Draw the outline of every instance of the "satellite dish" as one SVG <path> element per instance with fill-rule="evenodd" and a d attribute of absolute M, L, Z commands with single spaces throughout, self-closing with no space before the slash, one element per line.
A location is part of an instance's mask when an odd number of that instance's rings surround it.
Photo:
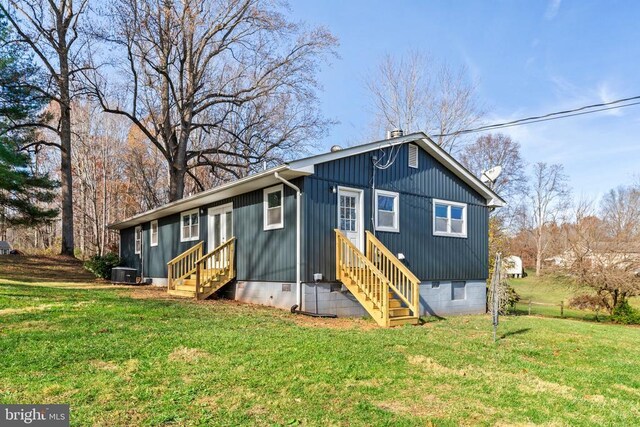
<path fill-rule="evenodd" d="M 486 184 L 489 183 L 494 183 L 500 175 L 502 171 L 502 167 L 500 166 L 495 166 L 483 172 L 481 176 L 481 181 Z"/>

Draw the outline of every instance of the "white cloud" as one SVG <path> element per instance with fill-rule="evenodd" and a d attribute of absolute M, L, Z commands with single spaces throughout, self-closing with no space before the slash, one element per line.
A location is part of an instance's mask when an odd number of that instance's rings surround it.
<path fill-rule="evenodd" d="M 547 7 L 545 14 L 545 18 L 548 20 L 553 20 L 556 16 L 558 13 L 560 7 L 561 1 L 562 0 L 550 0 Z"/>

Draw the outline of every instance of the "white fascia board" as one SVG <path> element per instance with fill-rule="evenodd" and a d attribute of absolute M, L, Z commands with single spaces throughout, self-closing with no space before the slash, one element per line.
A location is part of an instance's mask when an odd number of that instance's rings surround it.
<path fill-rule="evenodd" d="M 292 170 L 302 170 L 314 165 L 331 161 L 380 149 L 415 141 L 419 139 L 427 137 L 422 131 L 404 136 L 377 141 L 352 147 L 345 148 L 338 151 L 325 153 L 289 162 L 288 164 Z"/>
<path fill-rule="evenodd" d="M 485 197 L 488 207 L 501 207 L 506 205 L 505 201 L 488 187 L 457 161 L 448 153 L 437 145 L 425 132 L 416 132 L 405 136 L 387 139 L 340 150 L 335 152 L 331 152 L 309 157 L 288 163 L 291 169 L 296 170 L 310 170 L 313 174 L 313 165 L 331 161 L 380 149 L 408 143 L 416 143 L 423 149 L 451 171 L 466 183 Z"/>
<path fill-rule="evenodd" d="M 427 136 L 423 134 L 422 138 L 416 141 L 424 150 L 445 166 L 466 183 L 485 197 L 488 207 L 501 207 L 506 206 L 507 202 L 494 192 L 474 175 L 457 161 L 448 153 L 439 146 Z"/>
<path fill-rule="evenodd" d="M 285 164 L 253 175 L 234 181 L 177 201 L 169 203 L 155 209 L 144 212 L 126 219 L 117 223 L 110 224 L 107 228 L 118 230 L 128 228 L 146 222 L 193 209 L 224 199 L 260 189 L 280 183 L 274 176 L 274 172 L 278 172 L 279 174 L 287 179 L 293 179 L 311 174 L 306 170 L 293 170 Z"/>

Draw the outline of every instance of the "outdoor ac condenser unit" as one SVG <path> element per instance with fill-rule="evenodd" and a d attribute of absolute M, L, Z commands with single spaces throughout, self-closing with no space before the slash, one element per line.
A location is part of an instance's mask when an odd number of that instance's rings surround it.
<path fill-rule="evenodd" d="M 113 267 L 111 275 L 111 279 L 112 283 L 118 283 L 135 284 L 137 275 L 137 269 L 133 268 L 123 267 Z"/>

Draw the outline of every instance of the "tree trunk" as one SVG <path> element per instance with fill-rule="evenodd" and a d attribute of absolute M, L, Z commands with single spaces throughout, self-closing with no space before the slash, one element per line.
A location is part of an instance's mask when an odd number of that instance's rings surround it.
<path fill-rule="evenodd" d="M 177 201 L 183 198 L 184 194 L 184 188 L 185 180 L 186 168 L 182 168 L 171 165 L 169 175 L 170 180 L 169 187 L 169 202 Z"/>
<path fill-rule="evenodd" d="M 62 255 L 74 256 L 74 231 L 73 208 L 72 168 L 71 153 L 71 116 L 70 93 L 69 67 L 66 47 L 59 49 L 60 73 L 59 80 L 60 96 L 60 133 L 61 155 L 61 170 L 60 174 L 61 180 L 61 217 L 62 221 L 61 252 Z"/>
<path fill-rule="evenodd" d="M 543 236 L 539 235 L 536 240 L 536 269 L 535 273 L 536 277 L 540 276 L 542 267 L 542 237 Z"/>

